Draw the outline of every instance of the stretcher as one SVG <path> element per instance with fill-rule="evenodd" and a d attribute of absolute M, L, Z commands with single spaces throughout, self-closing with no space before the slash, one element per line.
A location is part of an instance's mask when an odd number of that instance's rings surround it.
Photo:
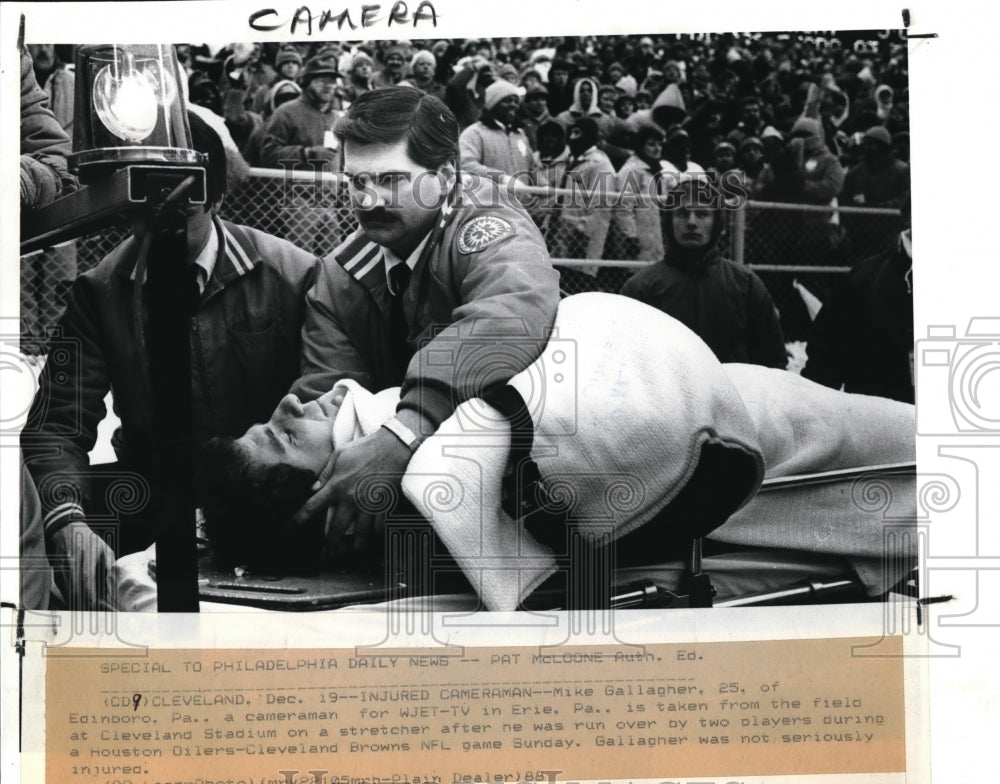
<path fill-rule="evenodd" d="M 787 507 L 793 516 L 768 530 L 789 531 L 785 542 L 776 534 L 770 547 L 728 543 L 724 525 L 707 536 L 676 542 L 662 555 L 652 554 L 648 563 L 619 563 L 612 568 L 607 558 L 594 558 L 592 553 L 567 552 L 560 560 L 560 570 L 522 603 L 522 609 L 724 607 L 880 601 L 890 589 L 916 595 L 915 463 L 904 463 L 765 480 L 756 497 L 769 515 Z M 483 609 L 478 597 L 451 564 L 436 572 L 434 547 L 428 534 L 409 532 L 408 569 L 387 568 L 364 572 L 324 572 L 313 574 L 272 575 L 220 568 L 214 564 L 209 547 L 203 546 L 199 563 L 199 593 L 203 610 L 251 609 L 293 612 L 403 607 L 415 598 L 430 596 L 433 611 L 468 611 Z M 839 496 L 853 507 L 859 483 L 875 483 L 894 504 L 855 509 L 861 525 L 870 527 L 884 520 L 884 553 L 874 553 L 870 544 L 856 548 L 850 543 L 857 540 L 848 530 L 846 538 L 833 537 L 807 548 L 794 516 L 813 496 L 822 505 Z M 155 610 L 155 556 L 152 548 L 120 558 L 115 568 L 119 608 L 125 610 Z M 413 550 L 423 562 L 413 566 Z M 390 552 L 389 563 L 398 565 Z"/>

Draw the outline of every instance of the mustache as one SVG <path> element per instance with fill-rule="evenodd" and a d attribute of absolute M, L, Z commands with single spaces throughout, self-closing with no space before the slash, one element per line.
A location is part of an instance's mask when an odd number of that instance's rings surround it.
<path fill-rule="evenodd" d="M 363 223 L 368 222 L 388 222 L 396 219 L 396 216 L 390 211 L 383 207 L 377 207 L 367 210 L 359 210 L 357 214 L 358 220 Z"/>

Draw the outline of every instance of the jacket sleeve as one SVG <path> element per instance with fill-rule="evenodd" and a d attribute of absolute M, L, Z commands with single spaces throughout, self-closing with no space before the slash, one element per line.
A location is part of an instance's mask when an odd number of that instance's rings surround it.
<path fill-rule="evenodd" d="M 445 87 L 445 103 L 460 120 L 474 110 L 474 103 L 468 89 L 468 85 L 476 74 L 476 70 L 465 65 L 456 75 L 451 78 Z"/>
<path fill-rule="evenodd" d="M 98 425 L 106 415 L 105 398 L 110 388 L 98 313 L 100 307 L 89 277 L 81 277 L 73 284 L 60 325 L 60 332 L 52 347 L 21 435 L 22 453 L 40 495 L 45 528 L 64 518 L 83 519 L 90 499 L 87 472 L 89 465 L 88 454 L 95 445 Z M 56 352 L 60 353 L 61 361 L 55 361 Z"/>
<path fill-rule="evenodd" d="M 364 387 L 373 391 L 375 376 L 373 367 L 362 356 L 349 337 L 344 325 L 342 307 L 355 301 L 359 295 L 351 279 L 334 258 L 328 257 L 317 265 L 316 280 L 306 296 L 305 319 L 302 334 L 302 375 L 293 385 L 291 391 L 305 400 L 312 400 L 329 391 L 338 380 L 353 379 Z"/>
<path fill-rule="evenodd" d="M 749 330 L 748 349 L 750 363 L 781 369 L 787 368 L 788 360 L 784 340 L 778 316 L 769 293 L 759 277 L 752 275 L 750 279 L 748 325 Z"/>
<path fill-rule="evenodd" d="M 20 78 L 20 151 L 22 158 L 22 170 L 26 170 L 34 181 L 34 191 L 38 194 L 45 194 L 45 198 L 32 198 L 25 206 L 40 206 L 51 201 L 64 190 L 72 189 L 75 185 L 75 178 L 69 173 L 66 159 L 71 151 L 71 141 L 50 109 L 48 97 L 36 81 L 30 56 L 22 51 Z"/>
<path fill-rule="evenodd" d="M 525 211 L 512 207 L 508 209 L 481 211 L 465 221 L 456 220 L 455 231 L 446 233 L 447 251 L 458 296 L 450 324 L 442 328 L 416 354 L 410 362 L 401 389 L 400 411 L 412 410 L 422 417 L 426 434 L 434 431 L 463 401 L 482 394 L 483 390 L 507 381 L 539 357 L 547 342 L 559 302 L 558 274 L 552 265 L 541 235 Z M 480 250 L 464 254 L 454 241 L 465 223 L 491 213 L 511 223 L 514 232 Z"/>

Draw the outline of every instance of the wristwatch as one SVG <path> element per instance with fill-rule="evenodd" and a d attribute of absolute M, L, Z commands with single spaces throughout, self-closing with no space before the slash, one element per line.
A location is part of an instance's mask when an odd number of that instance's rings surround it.
<path fill-rule="evenodd" d="M 394 435 L 410 451 L 411 455 L 416 452 L 423 440 L 416 435 L 412 430 L 397 418 L 393 417 L 386 421 L 382 426 Z"/>

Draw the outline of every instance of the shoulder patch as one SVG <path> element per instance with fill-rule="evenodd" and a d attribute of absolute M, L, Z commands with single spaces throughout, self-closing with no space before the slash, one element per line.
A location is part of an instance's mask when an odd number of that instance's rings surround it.
<path fill-rule="evenodd" d="M 461 253 L 468 254 L 481 251 L 503 239 L 514 234 L 514 227 L 510 222 L 497 216 L 489 215 L 475 217 L 467 221 L 460 229 L 458 233 L 458 248 Z"/>

